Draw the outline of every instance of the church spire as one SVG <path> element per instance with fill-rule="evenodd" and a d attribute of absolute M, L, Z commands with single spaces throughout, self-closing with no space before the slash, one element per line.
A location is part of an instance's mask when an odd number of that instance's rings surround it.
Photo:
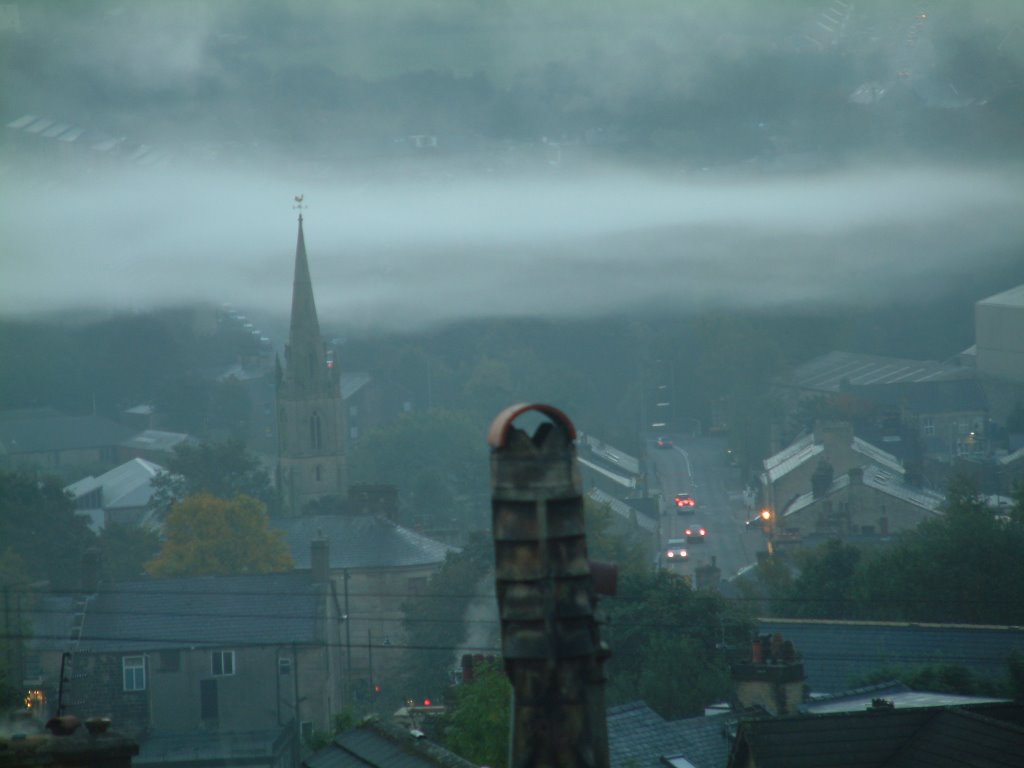
<path fill-rule="evenodd" d="M 289 342 L 293 349 L 311 342 L 319 344 L 320 340 L 320 331 L 305 246 L 303 227 L 303 217 L 300 212 L 298 219 L 298 231 L 294 271 L 293 293 L 291 311 Z"/>
<path fill-rule="evenodd" d="M 347 495 L 344 406 L 340 389 L 340 370 L 321 336 L 304 238 L 301 195 L 295 199 L 299 213 L 289 339 L 285 352 L 284 366 L 277 366 L 278 484 L 287 514 L 299 515 L 313 503 L 327 498 L 342 499 Z"/>

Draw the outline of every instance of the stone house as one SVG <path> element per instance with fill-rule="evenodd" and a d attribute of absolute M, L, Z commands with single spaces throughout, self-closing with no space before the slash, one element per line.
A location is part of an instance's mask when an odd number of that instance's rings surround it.
<path fill-rule="evenodd" d="M 215 756 L 224 743 L 233 742 L 246 765 L 274 768 L 296 764 L 300 739 L 328 728 L 334 713 L 342 708 L 344 696 L 341 604 L 320 558 L 320 568 L 310 573 L 299 572 L 237 576 L 160 579 L 111 585 L 90 593 L 46 595 L 31 615 L 32 633 L 25 665 L 25 681 L 37 694 L 38 706 L 51 715 L 61 709 L 81 718 L 110 716 L 119 731 L 140 741 L 139 765 L 147 763 L 147 753 L 188 736 L 191 754 Z M 179 756 L 174 764 L 188 766 L 190 759 Z"/>
<path fill-rule="evenodd" d="M 893 471 L 869 464 L 863 467 L 853 467 L 816 493 L 813 489 L 798 496 L 777 512 L 777 524 L 783 530 L 804 540 L 809 537 L 846 538 L 863 535 L 884 537 L 899 531 L 914 528 L 924 520 L 941 515 L 944 496 L 935 492 L 907 485 L 901 476 Z"/>
<path fill-rule="evenodd" d="M 357 700 L 373 696 L 377 687 L 394 694 L 403 665 L 409 662 L 409 645 L 415 645 L 415 638 L 409 638 L 403 625 L 403 604 L 419 594 L 455 548 L 401 526 L 380 514 L 329 514 L 270 519 L 271 526 L 284 534 L 284 540 L 291 551 L 297 572 L 310 572 L 318 542 L 330 543 L 325 552 L 332 590 L 336 596 L 341 614 L 348 617 L 344 627 L 345 660 L 344 677 L 351 680 L 352 697 Z"/>

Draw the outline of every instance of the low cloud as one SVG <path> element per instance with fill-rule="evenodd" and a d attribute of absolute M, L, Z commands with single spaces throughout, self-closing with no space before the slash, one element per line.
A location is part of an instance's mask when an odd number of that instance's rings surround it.
<path fill-rule="evenodd" d="M 1024 246 L 1024 174 L 1018 171 L 903 167 L 774 178 L 695 175 L 671 179 L 615 170 L 580 178 L 303 184 L 287 175 L 189 169 L 172 173 L 134 170 L 41 188 L 5 186 L 2 194 L 4 240 L 0 305 L 9 317 L 87 308 L 136 310 L 199 301 L 230 304 L 279 316 L 287 312 L 296 230 L 291 195 L 306 194 L 305 235 L 323 322 L 341 327 L 416 327 L 470 317 L 520 315 L 565 316 L 605 315 L 645 307 L 739 308 L 784 305 L 872 304 L 938 289 L 970 273 L 1007 264 Z"/>

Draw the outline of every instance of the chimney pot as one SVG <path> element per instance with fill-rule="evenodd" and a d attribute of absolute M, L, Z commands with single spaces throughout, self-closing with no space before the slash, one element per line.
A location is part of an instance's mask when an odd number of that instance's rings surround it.
<path fill-rule="evenodd" d="M 329 581 L 330 575 L 330 562 L 329 543 L 327 539 L 321 536 L 319 536 L 311 541 L 311 578 L 314 584 L 325 584 Z"/>

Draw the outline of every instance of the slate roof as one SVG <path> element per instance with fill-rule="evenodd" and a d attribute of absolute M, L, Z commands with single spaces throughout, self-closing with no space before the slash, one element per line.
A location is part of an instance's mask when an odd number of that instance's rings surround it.
<path fill-rule="evenodd" d="M 888 471 L 869 464 L 863 468 L 863 478 L 864 484 L 895 498 L 900 499 L 937 515 L 941 513 L 941 508 L 945 500 L 944 496 L 936 492 L 906 484 L 900 476 L 894 476 Z M 785 517 L 796 513 L 814 503 L 815 499 L 812 490 L 796 497 L 783 511 L 782 516 Z M 849 486 L 851 481 L 848 473 L 834 479 L 825 495 L 830 496 Z"/>
<path fill-rule="evenodd" d="M 980 382 L 975 379 L 955 379 L 910 383 L 903 383 L 849 387 L 850 394 L 881 405 L 886 405 L 896 408 L 904 408 L 913 413 L 923 414 L 961 412 L 983 412 L 988 410 L 988 399 Z"/>
<path fill-rule="evenodd" d="M 844 385 L 857 386 L 876 384 L 892 384 L 902 382 L 919 382 L 958 378 L 969 375 L 969 371 L 960 367 L 938 362 L 876 356 L 839 351 L 833 351 L 802 364 L 793 371 L 786 384 L 799 389 L 822 392 L 839 392 Z"/>
<path fill-rule="evenodd" d="M 586 495 L 596 502 L 607 505 L 619 516 L 630 522 L 635 518 L 638 526 L 652 533 L 659 527 L 656 521 L 628 504 L 597 488 L 591 488 Z"/>
<path fill-rule="evenodd" d="M 638 459 L 605 443 L 597 438 L 580 432 L 577 441 L 580 448 L 588 450 L 594 457 L 603 461 L 611 468 L 616 468 L 628 474 L 638 474 L 640 470 Z"/>
<path fill-rule="evenodd" d="M 125 448 L 166 453 L 170 454 L 176 446 L 188 442 L 196 442 L 187 434 L 148 429 L 123 441 L 120 445 Z"/>
<path fill-rule="evenodd" d="M 132 759 L 132 766 L 163 766 L 177 764 L 195 764 L 205 760 L 207 765 L 253 764 L 266 765 L 269 756 L 280 756 L 287 747 L 291 733 L 291 726 L 284 726 L 279 729 L 253 732 L 213 733 L 196 731 L 191 733 L 148 733 L 139 743 L 139 754 Z"/>
<path fill-rule="evenodd" d="M 997 715 L 1007 705 L 975 705 L 968 708 L 889 709 L 744 721 L 740 724 L 737 742 L 728 765 L 748 765 L 748 753 L 758 768 L 832 768 L 940 768 L 951 767 L 1020 768 L 1024 751 L 1024 728 Z"/>
<path fill-rule="evenodd" d="M 897 458 L 892 454 L 858 437 L 854 437 L 851 446 L 853 450 L 878 465 L 901 475 L 904 474 L 905 470 Z"/>
<path fill-rule="evenodd" d="M 201 646 L 237 646 L 320 642 L 325 601 L 323 585 L 312 585 L 306 572 L 161 579 L 116 584 L 86 598 L 79 649 L 84 652 L 126 652 Z M 75 596 L 59 594 L 42 598 L 38 607 L 31 612 L 32 646 L 40 650 L 66 650 L 72 637 Z"/>
<path fill-rule="evenodd" d="M 474 764 L 424 738 L 418 738 L 399 726 L 377 720 L 370 720 L 355 728 L 338 735 L 329 746 L 307 759 L 302 764 L 304 768 L 453 768 L 474 768 Z"/>
<path fill-rule="evenodd" d="M 579 456 L 576 458 L 583 469 L 595 472 L 609 479 L 625 488 L 631 489 L 636 487 L 636 481 L 635 477 L 621 475 L 599 464 Z"/>
<path fill-rule="evenodd" d="M 270 520 L 270 526 L 283 532 L 297 569 L 310 569 L 310 542 L 323 535 L 330 543 L 330 566 L 332 570 L 412 567 L 442 564 L 448 553 L 458 549 L 407 529 L 379 516 L 363 515 L 314 515 L 295 518 L 275 518 Z"/>
<path fill-rule="evenodd" d="M 1006 660 L 1012 650 L 1024 651 L 1024 627 L 1013 627 L 808 620 L 764 618 L 758 620 L 758 633 L 779 633 L 793 642 L 801 656 L 809 689 L 816 693 L 832 693 L 846 690 L 855 682 L 883 667 L 934 664 L 952 664 L 964 666 L 980 677 L 1002 679 L 1007 673 Z"/>
<path fill-rule="evenodd" d="M 807 714 L 818 714 L 862 711 L 870 708 L 873 700 L 881 698 L 891 702 L 897 709 L 947 706 L 958 706 L 988 703 L 1009 703 L 1005 699 L 926 691 L 915 691 L 897 680 L 834 694 L 816 697 L 800 706 L 800 712 Z"/>
<path fill-rule="evenodd" d="M 67 486 L 64 490 L 74 498 L 79 497 L 101 488 L 101 504 L 104 509 L 120 509 L 145 507 L 149 502 L 154 492 L 151 484 L 153 479 L 165 470 L 162 466 L 137 457 L 97 477 L 89 476 Z"/>
<path fill-rule="evenodd" d="M 98 416 L 67 416 L 51 409 L 29 409 L 0 413 L 0 454 L 17 455 L 116 446 L 137 431 Z"/>
<path fill-rule="evenodd" d="M 764 473 L 762 477 L 772 484 L 825 451 L 824 444 L 815 441 L 815 434 L 807 434 L 777 453 L 763 460 Z M 869 461 L 902 475 L 905 470 L 895 456 L 854 435 L 850 446 L 853 451 L 863 456 Z"/>
<path fill-rule="evenodd" d="M 669 722 L 662 718 L 642 701 L 611 707 L 607 711 L 607 724 L 611 768 L 664 768 L 664 759 L 681 757 L 697 768 L 721 768 L 725 765 L 731 744 L 730 733 L 736 722 L 736 717 L 733 713 L 706 717 L 698 717 Z"/>

